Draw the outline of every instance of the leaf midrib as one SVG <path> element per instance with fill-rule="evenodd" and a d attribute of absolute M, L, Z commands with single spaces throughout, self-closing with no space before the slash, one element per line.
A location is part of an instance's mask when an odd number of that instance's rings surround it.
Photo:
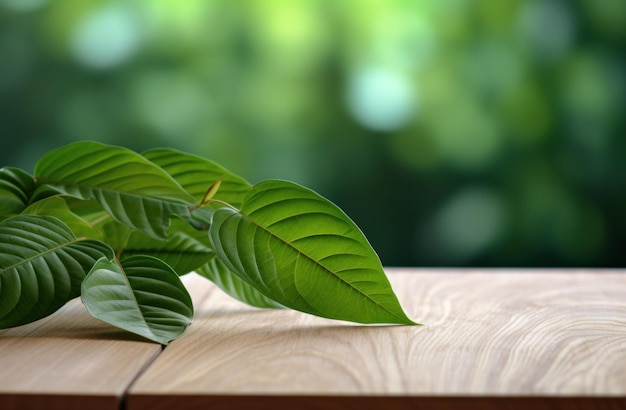
<path fill-rule="evenodd" d="M 136 308 L 139 312 L 144 326 L 154 338 L 152 339 L 162 344 L 168 344 L 166 343 L 162 343 L 163 339 L 159 337 L 155 334 L 151 328 L 137 299 L 135 291 L 130 283 L 126 268 L 122 265 L 121 261 L 116 260 L 114 263 L 120 268 L 120 272 L 122 275 L 127 288 L 129 289 Z"/>
<path fill-rule="evenodd" d="M 142 195 L 137 193 L 118 190 L 112 188 L 108 188 L 80 183 L 68 183 L 68 181 L 58 181 L 46 178 L 37 178 L 38 181 L 44 184 L 56 185 L 60 185 L 68 187 L 76 187 L 82 191 L 83 189 L 91 191 L 88 193 L 93 197 L 93 191 L 96 190 L 104 192 L 112 193 L 134 197 L 142 199 L 150 199 L 158 201 L 182 205 L 193 205 L 193 202 L 188 201 L 181 198 L 167 196 L 149 195 Z M 194 198 L 181 188 L 184 193 L 188 194 L 190 199 Z"/>
<path fill-rule="evenodd" d="M 44 252 L 42 252 L 22 260 L 0 271 L 0 274 L 4 274 L 6 272 L 24 264 L 29 263 L 34 260 L 38 258 L 44 257 L 50 253 L 54 253 L 66 247 L 88 240 L 88 238 L 76 238 L 76 239 L 54 247 L 48 249 Z"/>

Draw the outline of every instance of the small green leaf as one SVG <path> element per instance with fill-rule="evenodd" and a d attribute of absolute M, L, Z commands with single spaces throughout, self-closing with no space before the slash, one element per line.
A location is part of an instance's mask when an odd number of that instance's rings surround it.
<path fill-rule="evenodd" d="M 104 256 L 112 257 L 112 250 L 101 242 L 77 239 L 67 226 L 60 220 L 52 216 L 18 215 L 0 222 L 0 329 L 26 324 L 52 314 L 67 302 L 80 294 L 80 284 L 86 274 L 98 259 Z"/>
<path fill-rule="evenodd" d="M 28 206 L 32 194 L 35 188 L 35 182 L 33 177 L 21 169 L 10 167 L 5 167 L 0 169 L 0 220 L 19 214 Z"/>
<path fill-rule="evenodd" d="M 260 308 L 285 308 L 275 301 L 265 296 L 238 276 L 230 271 L 226 267 L 218 258 L 214 258 L 206 264 L 197 270 L 198 274 L 210 280 L 225 292 L 225 293 L 238 300 L 249 305 Z"/>
<path fill-rule="evenodd" d="M 246 196 L 240 212 L 227 208 L 219 208 L 213 215 L 209 235 L 215 251 L 228 268 L 265 295 L 287 307 L 324 317 L 363 323 L 385 323 L 414 324 L 403 311 L 383 270 L 380 260 L 358 227 L 334 204 L 310 190 L 296 184 L 284 181 L 265 181 L 253 187 Z"/>
<path fill-rule="evenodd" d="M 96 318 L 117 327 L 162 344 L 167 344 L 182 334 L 191 322 L 193 315 L 193 309 L 191 297 L 177 275 L 168 265 L 156 258 L 148 256 L 132 256 L 120 262 L 103 258 L 98 261 L 83 282 L 81 298 L 91 315 Z"/>
<path fill-rule="evenodd" d="M 95 198 L 108 213 L 117 221 L 159 239 L 165 239 L 170 215 L 175 214 L 184 215 L 188 214 L 188 209 L 194 200 L 169 174 L 142 156 L 128 149 L 88 141 L 71 144 L 48 153 L 36 164 L 35 177 L 42 189 L 52 188 L 62 194 L 84 199 Z"/>
<path fill-rule="evenodd" d="M 223 180 L 223 178 L 221 177 L 211 185 L 206 192 L 202 199 L 200 206 L 204 206 L 208 204 L 215 196 L 219 189 Z"/>
<path fill-rule="evenodd" d="M 171 149 L 155 149 L 145 152 L 143 155 L 166 171 L 188 192 L 195 198 L 198 205 L 202 202 L 210 187 L 215 187 L 215 182 L 221 179 L 218 192 L 213 192 L 213 199 L 223 201 L 235 207 L 239 207 L 243 198 L 250 187 L 249 183 L 242 178 L 234 174 L 212 161 L 198 156 Z"/>

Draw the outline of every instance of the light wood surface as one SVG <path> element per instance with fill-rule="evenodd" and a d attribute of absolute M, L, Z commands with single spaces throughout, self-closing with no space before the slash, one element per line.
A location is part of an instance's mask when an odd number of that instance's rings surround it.
<path fill-rule="evenodd" d="M 0 410 L 43 409 L 77 409 L 86 408 L 100 410 L 119 409 L 123 395 L 136 376 L 162 351 L 160 346 L 117 330 L 113 327 L 90 317 L 79 300 L 74 300 L 50 317 L 40 321 L 21 327 L 0 331 Z"/>
<path fill-rule="evenodd" d="M 131 384 L 138 376 L 163 351 L 161 346 L 92 318 L 77 298 L 51 316 L 30 324 L 10 329 L 0 330 L 0 410 L 23 410 L 36 409 L 57 410 L 74 409 L 107 410 L 120 409 L 125 393 Z M 204 299 L 208 287 L 190 287 L 191 298 L 197 301 Z"/>
<path fill-rule="evenodd" d="M 321 319 L 290 310 L 270 311 L 250 308 L 230 298 L 207 281 L 192 275 L 184 278 L 196 307 L 196 318 L 187 333 L 162 351 L 160 346 L 131 335 L 91 318 L 77 299 L 52 316 L 26 326 L 0 331 L 0 409 L 202 409 L 206 408 L 255 409 L 275 407 L 337 409 L 424 409 L 466 408 L 471 409 L 626 409 L 626 271 L 520 270 L 452 270 L 388 269 L 390 280 L 408 314 L 426 326 L 365 326 Z"/>
<path fill-rule="evenodd" d="M 624 271 L 422 270 L 388 269 L 389 277 L 400 300 L 410 317 L 425 324 L 421 327 L 395 326 L 363 326 L 321 319 L 293 311 L 266 311 L 246 307 L 212 288 L 197 308 L 194 322 L 186 334 L 168 347 L 130 389 L 127 400 L 127 410 L 153 409 L 258 408 L 277 406 L 319 408 L 452 408 L 461 404 L 466 408 L 626 408 L 626 277 Z"/>

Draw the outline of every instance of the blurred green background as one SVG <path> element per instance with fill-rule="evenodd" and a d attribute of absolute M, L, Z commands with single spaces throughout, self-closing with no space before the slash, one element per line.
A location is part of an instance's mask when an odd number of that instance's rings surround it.
<path fill-rule="evenodd" d="M 624 266 L 626 261 L 626 189 L 625 81 L 626 0 L 447 0 L 385 1 L 79 0 L 0 0 L 0 165 L 17 166 L 29 171 L 44 152 L 76 140 L 90 139 L 140 150 L 163 145 L 207 156 L 253 182 L 268 178 L 289 179 L 311 187 L 341 206 L 364 231 L 386 266 Z"/>

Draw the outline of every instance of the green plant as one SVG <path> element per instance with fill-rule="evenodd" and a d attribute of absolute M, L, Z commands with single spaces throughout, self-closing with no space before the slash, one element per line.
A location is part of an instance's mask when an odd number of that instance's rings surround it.
<path fill-rule="evenodd" d="M 385 275 L 378 257 L 360 230 L 338 207 L 314 192 L 295 183 L 277 180 L 264 181 L 254 186 L 207 159 L 170 149 L 156 149 L 140 154 L 124 148 L 87 141 L 71 144 L 48 153 L 37 162 L 33 176 L 18 168 L 4 167 L 0 172 L 0 328 L 19 326 L 48 316 L 70 300 L 80 295 L 89 312 L 96 318 L 165 345 L 185 331 L 193 316 L 192 301 L 179 276 L 194 271 L 214 282 L 230 295 L 253 306 L 265 308 L 290 308 L 322 317 L 364 323 L 415 324 L 404 313 Z"/>

